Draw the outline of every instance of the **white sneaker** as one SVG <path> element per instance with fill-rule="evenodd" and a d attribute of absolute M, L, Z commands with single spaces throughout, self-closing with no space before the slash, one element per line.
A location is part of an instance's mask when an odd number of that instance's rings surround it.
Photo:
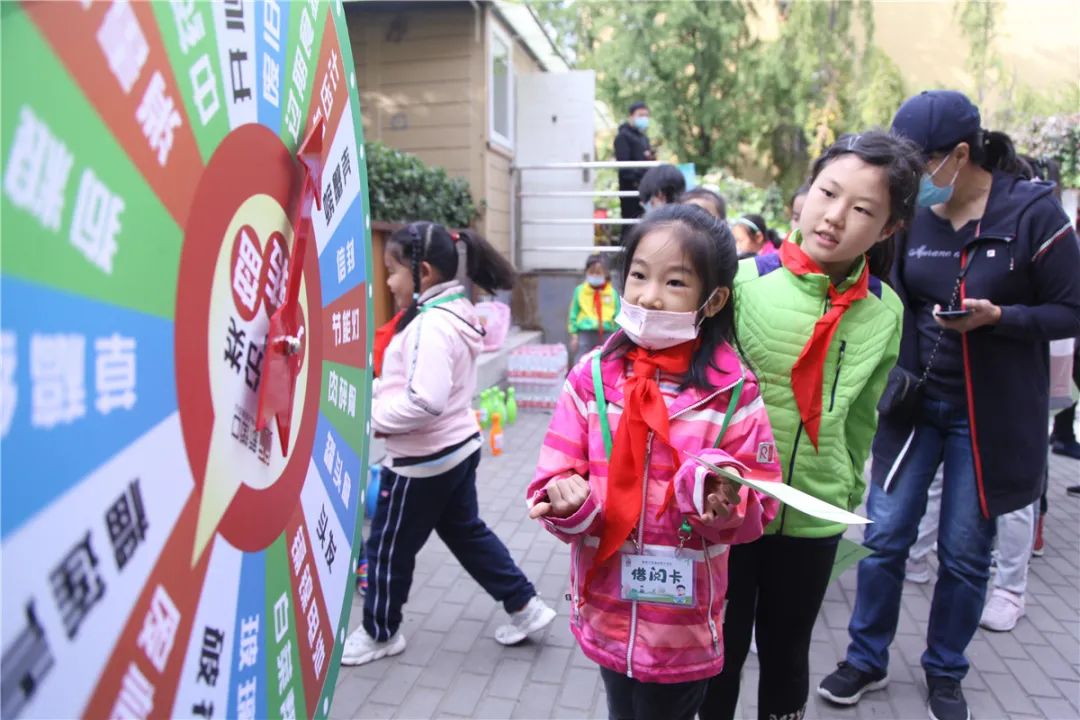
<path fill-rule="evenodd" d="M 984 628 L 998 632 L 1004 632 L 1011 631 L 1016 625 L 1018 621 L 1025 613 L 1023 597 L 999 588 L 995 588 L 985 606 L 979 624 Z"/>
<path fill-rule="evenodd" d="M 930 566 L 926 558 L 915 560 L 909 558 L 906 562 L 905 567 L 905 579 L 910 582 L 920 584 L 926 584 L 930 582 L 932 575 Z"/>
<path fill-rule="evenodd" d="M 396 633 L 386 642 L 379 642 L 373 639 L 362 626 L 348 636 L 345 642 L 341 659 L 341 664 L 347 666 L 354 666 L 363 665 L 382 658 L 400 654 L 405 650 L 406 644 L 405 638 L 400 631 Z"/>
<path fill-rule="evenodd" d="M 522 610 L 510 614 L 510 623 L 498 627 L 495 632 L 496 641 L 504 645 L 513 645 L 524 641 L 528 635 L 544 628 L 552 622 L 556 615 L 556 611 L 548 606 L 537 596 L 533 596 Z"/>

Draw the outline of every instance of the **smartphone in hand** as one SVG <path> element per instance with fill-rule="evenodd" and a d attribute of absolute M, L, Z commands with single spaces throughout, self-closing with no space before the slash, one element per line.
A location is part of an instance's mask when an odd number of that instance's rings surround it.
<path fill-rule="evenodd" d="M 939 318 L 946 319 L 957 319 L 965 317 L 969 315 L 973 312 L 970 308 L 950 309 L 946 309 L 942 308 L 934 311 L 934 315 Z"/>

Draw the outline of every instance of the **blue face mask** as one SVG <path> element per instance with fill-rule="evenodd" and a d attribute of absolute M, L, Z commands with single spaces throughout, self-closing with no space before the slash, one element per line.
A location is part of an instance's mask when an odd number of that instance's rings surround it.
<path fill-rule="evenodd" d="M 952 196 L 954 189 L 954 184 L 959 172 L 959 167 L 949 184 L 944 187 L 939 187 L 934 184 L 932 178 L 944 165 L 948 159 L 947 155 L 932 173 L 923 173 L 920 181 L 917 204 L 923 207 L 928 207 L 947 202 Z"/>
<path fill-rule="evenodd" d="M 647 116 L 639 116 L 634 118 L 633 123 L 635 127 L 641 131 L 644 131 L 648 129 L 650 122 L 650 118 Z"/>

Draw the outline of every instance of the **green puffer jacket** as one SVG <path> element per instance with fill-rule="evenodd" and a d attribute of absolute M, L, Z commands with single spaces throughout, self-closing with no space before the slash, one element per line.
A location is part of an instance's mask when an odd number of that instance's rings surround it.
<path fill-rule="evenodd" d="M 876 406 L 898 354 L 902 329 L 902 303 L 892 289 L 871 275 L 867 297 L 855 302 L 843 315 L 828 350 L 823 375 L 822 415 L 817 452 L 804 430 L 791 386 L 791 369 L 812 334 L 815 323 L 825 313 L 829 279 L 823 274 L 796 275 L 782 266 L 779 253 L 742 260 L 735 282 L 736 320 L 739 343 L 760 384 L 781 461 L 784 482 L 832 504 L 852 511 L 861 503 L 866 486 L 863 472 L 877 424 Z M 817 519 L 784 505 L 765 533 L 812 538 L 826 537 L 842 533 L 846 526 Z M 854 282 L 862 268 L 861 262 L 838 289 L 842 292 Z"/>

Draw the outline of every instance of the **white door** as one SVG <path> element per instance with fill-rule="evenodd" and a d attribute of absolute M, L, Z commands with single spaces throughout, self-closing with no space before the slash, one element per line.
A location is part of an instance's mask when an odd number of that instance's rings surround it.
<path fill-rule="evenodd" d="M 560 73 L 523 73 L 516 76 L 516 166 L 525 166 L 541 164 L 589 161 L 594 159 L 594 119 L 595 73 L 591 70 Z M 547 224 L 540 221 L 556 219 L 592 220 L 594 199 L 585 193 L 593 189 L 594 170 L 530 170 L 520 170 L 522 197 L 515 223 L 521 230 L 516 239 L 521 270 L 560 269 L 580 270 L 593 245 L 594 230 L 590 221 L 577 224 Z M 547 192 L 582 193 L 578 196 L 536 197 L 529 193 Z M 546 248 L 582 248 L 573 252 Z"/>

